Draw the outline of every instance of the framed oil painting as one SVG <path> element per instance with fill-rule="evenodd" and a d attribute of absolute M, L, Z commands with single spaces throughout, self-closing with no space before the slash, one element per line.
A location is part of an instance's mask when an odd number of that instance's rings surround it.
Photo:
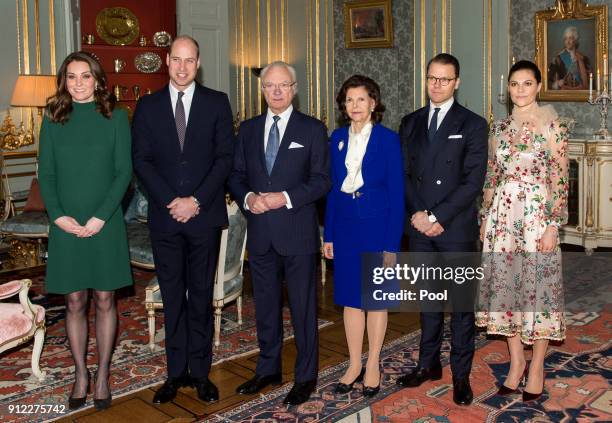
<path fill-rule="evenodd" d="M 393 37 L 391 7 L 391 0 L 356 0 L 345 2 L 344 7 L 345 35 L 345 40 L 346 48 L 388 48 L 393 47 Z"/>

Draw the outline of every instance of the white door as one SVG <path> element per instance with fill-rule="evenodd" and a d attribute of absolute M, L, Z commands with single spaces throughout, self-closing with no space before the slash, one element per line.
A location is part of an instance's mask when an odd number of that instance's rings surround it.
<path fill-rule="evenodd" d="M 189 35 L 198 41 L 200 48 L 201 68 L 197 79 L 206 86 L 229 94 L 229 60 L 228 56 L 229 36 L 229 13 L 227 0 L 177 0 L 177 21 L 178 34 Z"/>

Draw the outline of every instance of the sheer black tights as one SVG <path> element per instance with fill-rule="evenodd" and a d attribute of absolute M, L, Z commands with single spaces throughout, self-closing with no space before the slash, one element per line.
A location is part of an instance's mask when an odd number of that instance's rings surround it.
<path fill-rule="evenodd" d="M 88 321 L 87 316 L 88 294 L 87 290 L 82 290 L 65 295 L 66 303 L 66 330 L 75 366 L 75 382 L 71 397 L 80 398 L 85 396 L 88 388 L 88 377 L 86 359 L 88 335 Z M 114 346 L 117 323 L 117 315 L 114 291 L 100 291 L 94 290 L 93 294 L 96 314 L 95 323 L 97 348 L 98 352 L 98 370 L 94 388 L 94 398 L 100 399 L 108 397 L 109 391 L 108 381 L 112 351 Z"/>

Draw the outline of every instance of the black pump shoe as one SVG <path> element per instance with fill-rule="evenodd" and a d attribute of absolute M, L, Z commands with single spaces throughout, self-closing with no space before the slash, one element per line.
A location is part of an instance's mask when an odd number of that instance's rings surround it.
<path fill-rule="evenodd" d="M 380 390 L 380 382 L 376 387 L 372 387 L 366 386 L 364 385 L 362 393 L 363 393 L 363 396 L 368 397 L 372 397 L 376 395 Z"/>
<path fill-rule="evenodd" d="M 101 411 L 110 408 L 112 401 L 112 396 L 109 392 L 109 396 L 107 398 L 99 399 L 94 399 L 94 406 L 97 410 Z"/>
<path fill-rule="evenodd" d="M 349 384 L 345 384 L 340 382 L 335 386 L 334 392 L 338 394 L 345 394 L 353 390 L 353 385 L 362 381 L 365 373 L 365 367 L 362 367 L 360 374 L 359 374 L 355 380 Z"/>
<path fill-rule="evenodd" d="M 515 394 L 519 392 L 519 386 L 526 383 L 527 376 L 528 374 L 529 364 L 528 361 L 525 365 L 524 371 L 519 381 L 519 385 L 515 388 L 510 388 L 504 384 L 500 387 L 497 393 L 498 396 L 506 396 Z"/>
<path fill-rule="evenodd" d="M 75 410 L 85 405 L 87 397 L 87 394 L 89 394 L 91 390 L 90 387 L 90 375 L 88 370 L 87 375 L 87 386 L 86 395 L 83 397 L 79 397 L 79 398 L 71 396 L 68 399 L 68 408 L 71 410 Z M 75 385 L 76 383 L 76 376 L 75 378 Z M 74 390 L 74 384 L 73 386 L 73 392 Z"/>
<path fill-rule="evenodd" d="M 110 389 L 110 384 L 107 379 L 107 381 L 109 393 L 107 397 L 105 398 L 100 398 L 98 399 L 94 398 L 93 403 L 94 401 L 94 406 L 96 410 L 101 411 L 110 408 L 112 400 L 112 395 Z M 107 378 L 110 377 L 110 373 L 107 377 Z M 96 382 L 97 380 L 97 374 L 96 376 Z"/>

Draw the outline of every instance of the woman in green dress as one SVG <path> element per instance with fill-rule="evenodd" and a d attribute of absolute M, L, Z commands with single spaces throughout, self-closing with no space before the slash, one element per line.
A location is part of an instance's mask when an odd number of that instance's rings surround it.
<path fill-rule="evenodd" d="M 46 287 L 48 292 L 66 295 L 66 330 L 75 366 L 75 379 L 68 406 L 73 410 L 85 404 L 89 385 L 89 374 L 86 361 L 88 338 L 87 309 L 90 288 L 93 292 L 96 314 L 95 323 L 98 364 L 93 396 L 95 408 L 102 409 L 110 407 L 109 369 L 117 325 L 117 316 L 114 293 L 116 289 L 132 284 L 126 232 L 121 205 L 121 201 L 132 176 L 130 130 L 126 111 L 114 108 L 116 98 L 108 91 L 106 75 L 97 60 L 86 52 L 75 52 L 66 58 L 57 73 L 57 93 L 49 99 L 41 130 L 40 147 L 39 178 L 42 194 L 50 220 L 50 224 Z"/>

